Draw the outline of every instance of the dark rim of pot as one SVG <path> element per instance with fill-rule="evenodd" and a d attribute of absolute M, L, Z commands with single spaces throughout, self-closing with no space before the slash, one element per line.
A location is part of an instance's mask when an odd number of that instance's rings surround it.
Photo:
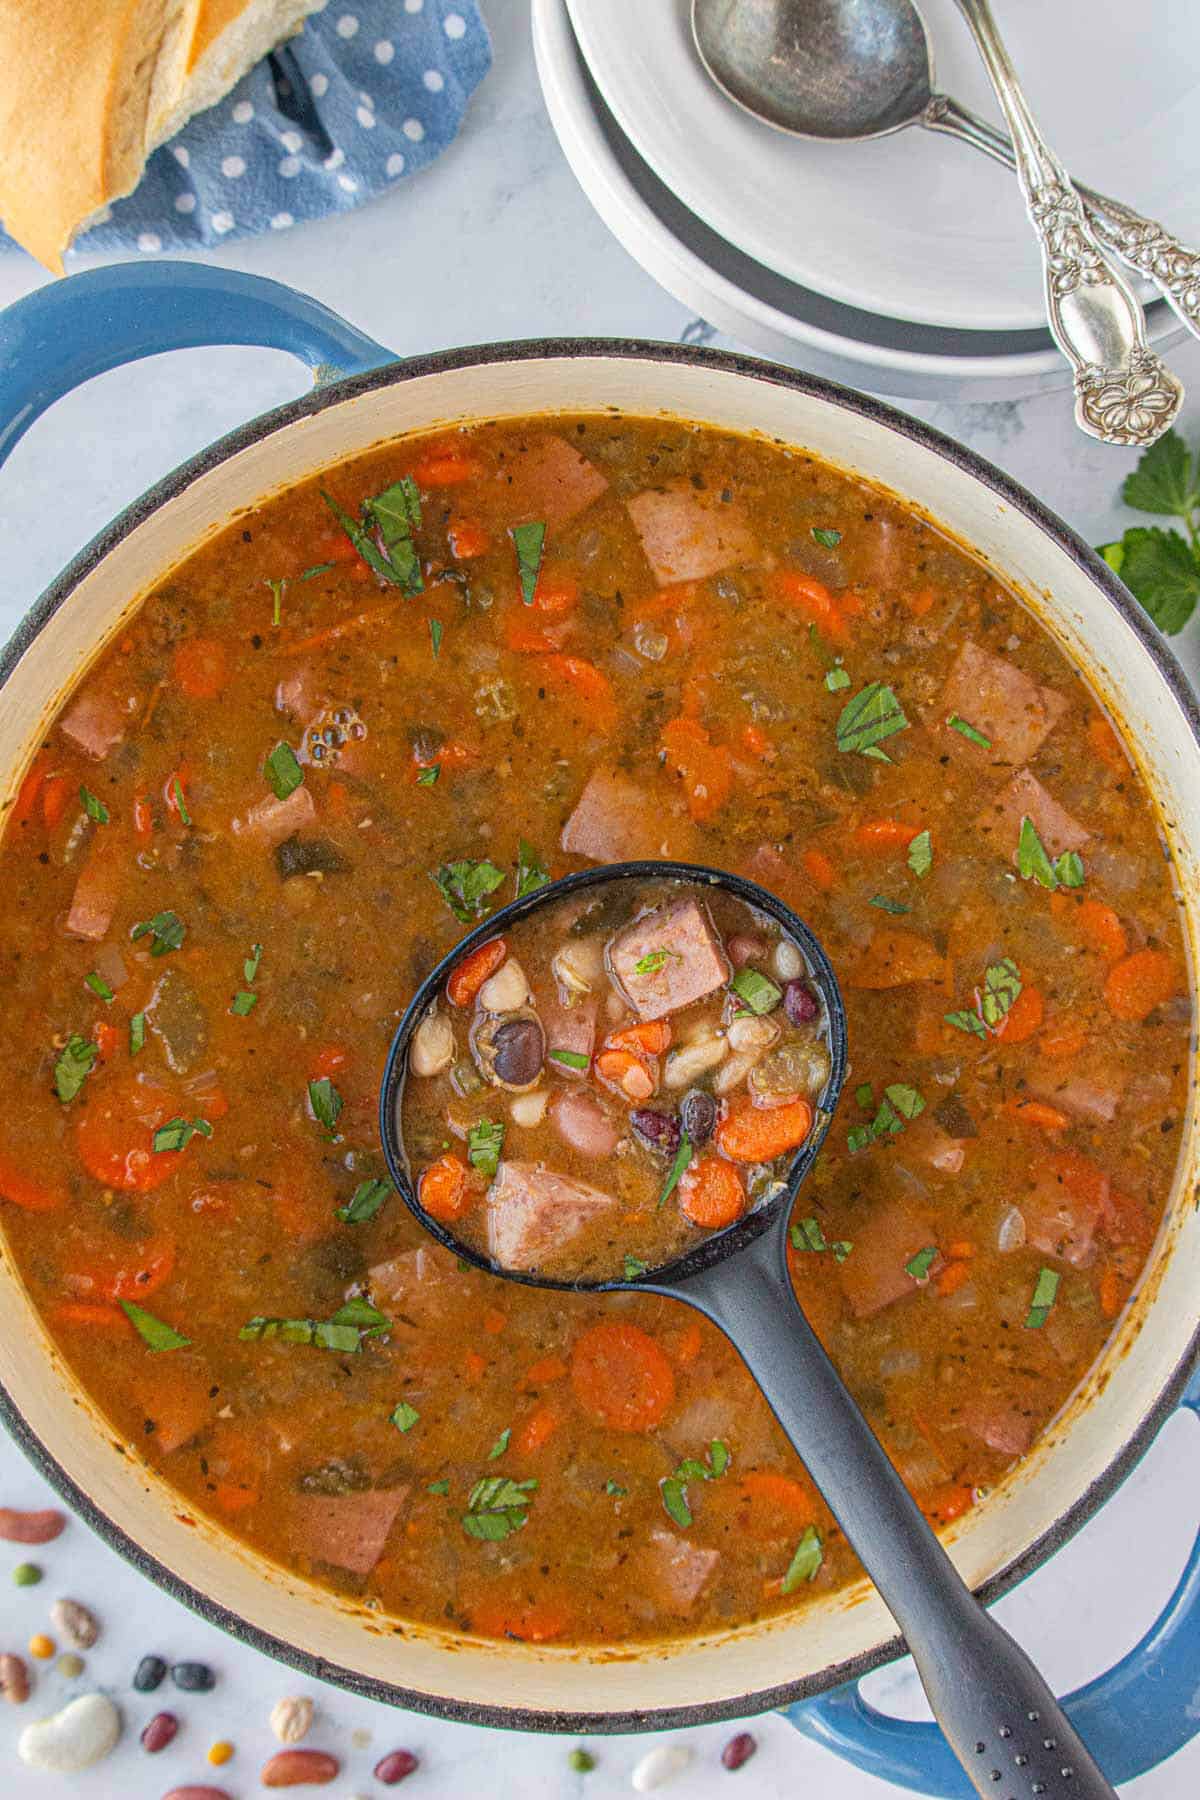
<path fill-rule="evenodd" d="M 48 621 L 99 563 L 153 514 L 233 455 L 305 419 L 374 390 L 453 370 L 502 363 L 601 358 L 704 367 L 804 394 L 890 430 L 967 474 L 1033 524 L 1069 556 L 1144 646 L 1200 748 L 1200 704 L 1164 638 L 1098 554 L 1057 515 L 989 461 L 934 428 L 880 401 L 821 378 L 745 355 L 693 346 L 628 339 L 530 339 L 414 356 L 325 384 L 229 433 L 158 482 L 82 549 L 28 612 L 0 656 L 0 687 Z M 174 1573 L 137 1543 L 85 1493 L 29 1427 L 8 1392 L 0 1386 L 0 1419 L 40 1473 L 94 1530 L 150 1580 L 203 1618 L 312 1679 L 328 1681 L 361 1697 L 465 1723 L 577 1735 L 647 1731 L 698 1725 L 786 1707 L 862 1677 L 905 1652 L 898 1636 L 815 1674 L 754 1692 L 696 1704 L 640 1710 L 570 1712 L 474 1703 L 413 1690 L 336 1665 L 253 1624 Z M 1200 1322 L 1185 1353 L 1136 1429 L 1095 1482 L 1021 1554 L 974 1591 L 988 1605 L 1022 1581 L 1066 1543 L 1116 1491 L 1177 1405 L 1200 1358 Z M 654 1648 L 647 1645 L 647 1675 L 653 1670 Z M 601 1685 L 604 1665 L 597 1664 L 593 1679 Z"/>

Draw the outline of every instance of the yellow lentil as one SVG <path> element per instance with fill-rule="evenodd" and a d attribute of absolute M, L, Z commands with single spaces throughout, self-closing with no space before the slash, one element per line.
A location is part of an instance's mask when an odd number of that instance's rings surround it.
<path fill-rule="evenodd" d="M 228 1762 L 234 1755 L 234 1745 L 227 1740 L 218 1740 L 212 1744 L 207 1753 L 207 1759 L 210 1764 L 219 1766 Z"/>
<path fill-rule="evenodd" d="M 30 1638 L 28 1645 L 29 1654 L 36 1659 L 45 1660 L 51 1658 L 55 1653 L 56 1646 L 53 1639 L 44 1634 L 36 1634 Z"/>

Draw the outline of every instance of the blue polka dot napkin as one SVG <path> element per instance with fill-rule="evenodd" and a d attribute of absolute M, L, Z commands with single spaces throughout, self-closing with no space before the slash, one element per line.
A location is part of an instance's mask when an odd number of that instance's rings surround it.
<path fill-rule="evenodd" d="M 492 64 L 489 37 L 474 0 L 331 0 L 307 19 L 304 30 L 262 61 L 217 105 L 193 118 L 172 141 L 152 154 L 138 188 L 77 240 L 72 253 L 185 250 L 277 229 L 353 208 L 431 162 L 455 137 L 468 100 Z M 16 247 L 0 232 L 0 248 Z"/>

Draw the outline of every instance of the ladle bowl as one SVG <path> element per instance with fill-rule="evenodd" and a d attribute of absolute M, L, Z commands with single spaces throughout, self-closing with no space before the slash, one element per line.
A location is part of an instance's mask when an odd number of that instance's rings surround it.
<path fill-rule="evenodd" d="M 1056 1800 L 1115 1800 L 1115 1793 L 1027 1656 L 978 1603 L 958 1574 L 812 1330 L 796 1298 L 788 1269 L 788 1226 L 792 1207 L 832 1119 L 849 1062 L 845 1013 L 835 973 L 820 943 L 799 916 L 759 884 L 709 867 L 674 862 L 623 862 L 564 877 L 516 900 L 483 920 L 426 976 L 406 1009 L 392 1043 L 380 1090 L 380 1131 L 387 1165 L 396 1189 L 425 1230 L 458 1256 L 496 1277 L 536 1286 L 587 1292 L 643 1289 L 693 1306 L 718 1327 L 737 1349 L 907 1639 L 933 1713 L 978 1793 L 1002 1800 L 1031 1795 Z M 431 1217 L 420 1204 L 402 1134 L 403 1098 L 411 1041 L 454 967 L 476 946 L 525 921 L 542 907 L 611 883 L 678 881 L 700 889 L 720 887 L 777 922 L 803 953 L 825 1008 L 832 1067 L 807 1140 L 797 1151 L 782 1189 L 680 1257 L 632 1278 L 577 1282 L 502 1266 Z"/>

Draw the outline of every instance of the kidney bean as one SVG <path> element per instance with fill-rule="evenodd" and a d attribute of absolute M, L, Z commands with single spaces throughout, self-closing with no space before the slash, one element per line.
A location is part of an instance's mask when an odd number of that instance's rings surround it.
<path fill-rule="evenodd" d="M 337 1758 L 325 1752 L 308 1749 L 289 1749 L 278 1752 L 270 1758 L 261 1770 L 260 1779 L 263 1787 L 278 1788 L 305 1785 L 324 1785 L 334 1780 L 341 1769 Z"/>
<path fill-rule="evenodd" d="M 163 1796 L 163 1800 L 233 1800 L 228 1791 L 210 1786 L 190 1784 L 174 1788 Z"/>
<path fill-rule="evenodd" d="M 0 1698 L 11 1704 L 20 1704 L 27 1700 L 30 1690 L 29 1672 L 24 1660 L 14 1653 L 0 1654 Z"/>
<path fill-rule="evenodd" d="M 0 1508 L 0 1540 L 26 1544 L 44 1544 L 56 1538 L 63 1530 L 67 1522 L 66 1516 L 55 1508 L 35 1511 L 24 1511 L 8 1508 Z"/>
<path fill-rule="evenodd" d="M 414 1772 L 419 1766 L 419 1759 L 411 1752 L 401 1748 L 386 1755 L 376 1764 L 373 1772 L 374 1778 L 384 1785 L 395 1785 Z"/>
<path fill-rule="evenodd" d="M 757 1741 L 750 1732 L 743 1732 L 736 1735 L 726 1743 L 721 1754 L 721 1761 L 724 1768 L 733 1772 L 742 1767 L 757 1751 Z"/>
<path fill-rule="evenodd" d="M 789 1021 L 795 1025 L 810 1023 L 817 1019 L 820 1013 L 820 1005 L 809 984 L 800 978 L 787 982 L 784 994 L 784 1008 Z"/>
<path fill-rule="evenodd" d="M 536 1079 L 543 1065 L 545 1048 L 544 1034 L 538 1019 L 524 1016 L 507 1020 L 495 1030 L 492 1040 L 494 1055 L 493 1068 L 497 1079 L 512 1087 L 525 1087 Z"/>
<path fill-rule="evenodd" d="M 717 1106 L 712 1096 L 701 1089 L 693 1089 L 685 1096 L 681 1106 L 681 1116 L 682 1126 L 693 1146 L 699 1146 L 708 1141 L 715 1129 L 717 1121 Z"/>
<path fill-rule="evenodd" d="M 175 1715 L 162 1711 L 153 1716 L 142 1731 L 140 1738 L 143 1749 L 149 1754 L 157 1754 L 166 1748 L 174 1739 L 179 1729 L 179 1722 Z"/>
<path fill-rule="evenodd" d="M 680 1122 L 675 1116 L 647 1108 L 638 1108 L 630 1113 L 630 1122 L 637 1136 L 649 1147 L 673 1156 L 679 1146 L 681 1131 Z"/>

